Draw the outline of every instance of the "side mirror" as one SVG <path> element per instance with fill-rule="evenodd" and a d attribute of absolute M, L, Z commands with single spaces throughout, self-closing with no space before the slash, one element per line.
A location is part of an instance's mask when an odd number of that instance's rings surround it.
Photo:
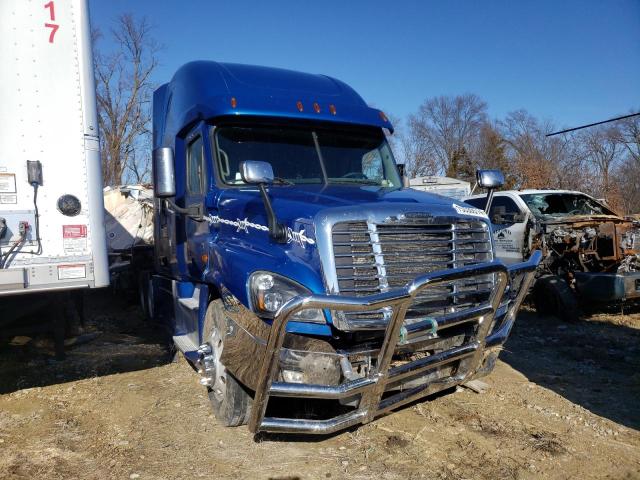
<path fill-rule="evenodd" d="M 484 170 L 478 169 L 476 173 L 477 185 L 488 190 L 487 201 L 485 207 L 485 212 L 490 213 L 493 198 L 494 190 L 504 185 L 504 174 L 499 170 Z"/>
<path fill-rule="evenodd" d="M 241 161 L 240 170 L 242 178 L 247 184 L 269 184 L 274 182 L 274 175 L 272 167 L 270 163 L 262 161 L 247 160 L 242 162 Z"/>
<path fill-rule="evenodd" d="M 175 188 L 175 175 L 173 150 L 168 147 L 162 147 L 153 150 L 153 168 L 154 190 L 154 195 L 159 198 L 173 197 L 176 193 Z"/>
<path fill-rule="evenodd" d="M 489 189 L 495 189 L 503 186 L 505 182 L 503 173 L 499 170 L 483 170 L 479 169 L 476 173 L 477 183 L 479 187 Z"/>

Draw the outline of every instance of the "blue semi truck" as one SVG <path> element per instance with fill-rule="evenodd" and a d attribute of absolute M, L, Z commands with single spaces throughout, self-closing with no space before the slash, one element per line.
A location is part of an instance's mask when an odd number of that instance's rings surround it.
<path fill-rule="evenodd" d="M 494 258 L 490 224 L 484 211 L 451 199 L 405 188 L 384 132 L 393 128 L 384 113 L 368 106 L 352 88 L 335 78 L 266 67 L 198 61 L 180 67 L 171 81 L 156 90 L 153 101 L 153 168 L 155 187 L 155 268 L 142 290 L 148 315 L 171 326 L 175 345 L 200 374 L 200 381 L 207 389 L 216 418 L 229 427 L 248 423 L 251 431 L 329 433 L 368 421 L 419 398 L 455 386 L 490 372 L 530 283 L 540 255 L 508 268 Z M 481 183 L 491 188 L 496 179 L 489 174 Z"/>

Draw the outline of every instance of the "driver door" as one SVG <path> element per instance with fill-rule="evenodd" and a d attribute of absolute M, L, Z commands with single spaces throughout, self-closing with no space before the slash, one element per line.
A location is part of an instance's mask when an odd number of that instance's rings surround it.
<path fill-rule="evenodd" d="M 489 216 L 492 224 L 493 236 L 496 254 L 497 258 L 508 264 L 522 262 L 525 245 L 526 217 L 514 200 L 507 196 L 496 195 L 493 199 Z"/>
<path fill-rule="evenodd" d="M 206 193 L 209 187 L 208 163 L 206 159 L 205 148 L 205 136 L 202 128 L 198 127 L 187 138 L 185 156 L 185 183 L 184 208 L 199 209 L 202 215 L 206 211 L 205 206 Z M 202 280 L 202 275 L 206 266 L 207 243 L 209 235 L 208 222 L 199 220 L 196 216 L 184 215 L 185 246 L 184 257 L 187 276 L 194 280 Z"/>

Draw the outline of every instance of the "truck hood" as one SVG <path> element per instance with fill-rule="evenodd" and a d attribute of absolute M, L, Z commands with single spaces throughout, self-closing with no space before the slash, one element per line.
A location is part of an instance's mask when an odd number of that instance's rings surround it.
<path fill-rule="evenodd" d="M 265 209 L 258 188 L 228 188 L 207 199 L 208 217 L 211 239 L 210 268 L 206 274 L 211 282 L 227 289 L 246 306 L 250 304 L 247 292 L 250 276 L 255 271 L 267 271 L 282 275 L 300 284 L 313 293 L 321 294 L 326 292 L 320 251 L 326 249 L 326 245 L 319 241 L 320 235 L 326 235 L 326 218 L 338 216 L 346 220 L 365 219 L 374 212 L 377 216 L 392 217 L 407 212 L 489 222 L 483 211 L 447 197 L 408 189 L 394 190 L 368 186 L 319 185 L 273 186 L 269 188 L 269 195 L 278 220 L 287 230 L 286 243 L 276 244 L 269 236 Z M 299 333 L 330 334 L 329 325 L 316 325 L 300 322 L 290 322 Z M 218 272 L 235 272 L 230 277 L 218 278 Z"/>
<path fill-rule="evenodd" d="M 273 186 L 269 188 L 269 195 L 279 222 L 293 228 L 295 223 L 303 219 L 312 220 L 319 211 L 330 208 L 356 206 L 370 204 L 391 206 L 395 204 L 415 204 L 418 210 L 424 208 L 442 210 L 453 210 L 453 204 L 466 205 L 461 202 L 439 195 L 408 189 L 390 189 L 369 186 L 319 185 L 298 185 L 294 186 Z M 225 189 L 216 202 L 220 213 L 230 220 L 242 219 L 246 218 L 253 222 L 259 221 L 266 226 L 265 210 L 257 188 Z"/>

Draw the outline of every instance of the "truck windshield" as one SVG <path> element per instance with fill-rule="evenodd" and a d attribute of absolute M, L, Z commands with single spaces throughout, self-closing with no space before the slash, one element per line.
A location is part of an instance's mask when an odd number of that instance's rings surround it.
<path fill-rule="evenodd" d="M 572 193 L 537 193 L 535 194 L 522 194 L 521 197 L 536 217 L 559 217 L 575 215 L 615 215 L 615 213 L 588 196 L 582 194 Z"/>
<path fill-rule="evenodd" d="M 382 131 L 307 129 L 288 127 L 263 127 L 259 126 L 245 127 L 232 126 L 216 128 L 214 141 L 218 159 L 218 168 L 223 182 L 230 185 L 240 185 L 244 184 L 240 174 L 240 163 L 246 160 L 257 160 L 269 162 L 279 183 L 367 185 L 389 188 L 399 188 L 401 183 L 392 153 Z"/>

